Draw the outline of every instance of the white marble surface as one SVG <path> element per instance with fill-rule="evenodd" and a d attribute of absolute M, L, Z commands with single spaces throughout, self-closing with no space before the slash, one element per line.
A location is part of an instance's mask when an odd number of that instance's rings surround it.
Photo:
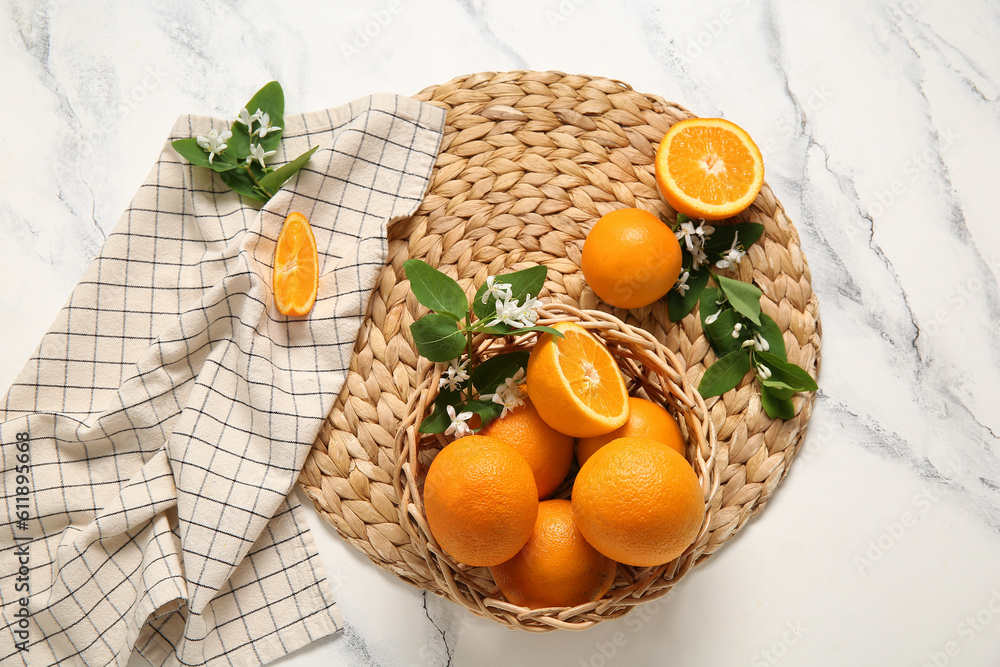
<path fill-rule="evenodd" d="M 276 663 L 283 667 L 389 665 L 887 665 L 1000 665 L 1000 227 L 994 214 L 1000 158 L 1000 4 L 986 0 L 921 0 L 818 2 L 727 0 L 687 3 L 618 0 L 294 2 L 157 2 L 0 1 L 0 22 L 0 386 L 6 387 L 32 350 L 151 167 L 174 119 L 184 113 L 231 115 L 264 81 L 281 80 L 290 112 L 328 108 L 377 90 L 409 94 L 467 72 L 529 68 L 606 75 L 681 103 L 700 115 L 724 115 L 748 129 L 763 149 L 769 182 L 798 226 L 820 300 L 824 336 L 819 398 L 806 445 L 776 497 L 741 535 L 682 582 L 670 599 L 582 633 L 533 634 L 512 632 L 404 584 L 350 548 L 312 512 L 315 532 L 347 629 Z"/>

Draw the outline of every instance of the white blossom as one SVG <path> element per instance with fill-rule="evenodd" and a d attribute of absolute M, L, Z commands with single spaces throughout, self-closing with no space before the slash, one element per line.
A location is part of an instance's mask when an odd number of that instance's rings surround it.
<path fill-rule="evenodd" d="M 674 287 L 681 296 L 684 296 L 691 286 L 687 284 L 687 282 L 690 276 L 690 271 L 684 271 L 679 278 Z"/>
<path fill-rule="evenodd" d="M 769 379 L 772 374 L 770 369 L 762 364 L 757 366 L 757 373 L 760 379 L 765 380 Z"/>
<path fill-rule="evenodd" d="M 448 367 L 439 380 L 439 390 L 446 387 L 453 391 L 459 390 L 462 383 L 468 380 L 470 376 L 466 371 L 467 362 L 457 363 L 457 360 L 451 360 Z"/>
<path fill-rule="evenodd" d="M 510 299 L 512 286 L 508 283 L 496 282 L 496 276 L 487 276 L 487 289 L 484 293 L 481 300 L 483 304 L 488 303 L 490 299 L 505 300 Z"/>
<path fill-rule="evenodd" d="M 537 309 L 541 302 L 537 299 L 532 298 L 529 293 L 526 297 L 524 305 L 519 305 L 518 300 L 506 298 L 502 301 L 496 300 L 496 317 L 485 325 L 491 327 L 501 323 L 517 328 L 534 326 L 537 319 Z"/>
<path fill-rule="evenodd" d="M 524 368 L 518 370 L 514 376 L 505 380 L 504 384 L 498 386 L 495 393 L 482 395 L 482 399 L 489 400 L 502 406 L 501 418 L 505 417 L 509 411 L 524 405 L 524 401 L 522 394 L 521 381 L 525 375 Z"/>
<path fill-rule="evenodd" d="M 282 128 L 271 124 L 269 114 L 267 113 L 262 113 L 259 119 L 260 125 L 255 132 L 260 139 L 263 139 L 268 133 L 281 130 Z M 261 113 L 259 109 L 257 113 Z"/>
<path fill-rule="evenodd" d="M 195 138 L 200 147 L 209 153 L 208 161 L 212 164 L 214 156 L 220 153 L 227 148 L 227 141 L 232 135 L 232 131 L 226 130 L 220 134 L 217 130 L 213 129 L 206 135 L 200 135 Z"/>
<path fill-rule="evenodd" d="M 716 262 L 716 266 L 721 269 L 729 268 L 736 266 L 745 255 L 747 253 L 738 246 L 738 230 L 734 236 L 733 242 L 730 248 L 722 258 Z"/>
<path fill-rule="evenodd" d="M 261 168 L 265 167 L 264 159 L 275 154 L 276 150 L 266 151 L 266 153 L 260 144 L 251 144 L 250 149 L 250 153 L 247 157 L 246 164 L 249 165 L 256 159 L 260 164 Z"/>
<path fill-rule="evenodd" d="M 474 413 L 470 411 L 465 411 L 457 414 L 453 405 L 447 405 L 446 410 L 451 423 L 445 431 L 445 435 L 454 435 L 455 438 L 460 438 L 475 433 L 468 424 L 468 420 L 472 418 Z"/>
<path fill-rule="evenodd" d="M 742 323 L 737 322 L 734 326 L 732 333 L 732 338 L 738 338 L 742 329 Z"/>
<path fill-rule="evenodd" d="M 680 224 L 678 230 L 674 233 L 678 241 L 683 243 L 692 257 L 692 268 L 696 269 L 707 262 L 707 257 L 704 251 L 704 245 L 706 238 L 714 232 L 714 227 L 708 225 L 702 219 L 696 227 L 692 221 L 688 220 Z"/>
<path fill-rule="evenodd" d="M 517 308 L 517 313 L 518 325 L 522 327 L 533 327 L 538 317 L 537 308 L 542 304 L 537 298 L 532 298 L 530 294 L 526 294 L 525 303 Z"/>
<path fill-rule="evenodd" d="M 718 318 L 722 311 L 722 308 L 719 308 L 716 312 L 710 315 L 705 318 L 705 323 L 706 325 L 714 323 Z"/>
<path fill-rule="evenodd" d="M 246 126 L 249 132 L 252 124 L 260 119 L 262 113 L 260 109 L 257 109 L 255 113 L 251 115 L 245 107 L 240 111 L 236 120 Z"/>

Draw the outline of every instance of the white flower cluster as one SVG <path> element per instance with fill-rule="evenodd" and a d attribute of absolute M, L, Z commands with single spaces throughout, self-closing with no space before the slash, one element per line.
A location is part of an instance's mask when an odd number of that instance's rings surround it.
<path fill-rule="evenodd" d="M 524 405 L 522 390 L 523 380 L 525 376 L 525 372 L 523 368 L 518 370 L 514 376 L 506 379 L 504 384 L 500 385 L 493 394 L 486 394 L 481 397 L 485 400 L 489 400 L 502 406 L 501 418 L 505 417 L 509 411 Z"/>
<path fill-rule="evenodd" d="M 451 423 L 445 431 L 445 435 L 452 435 L 457 439 L 474 433 L 473 429 L 466 423 L 473 417 L 474 413 L 470 411 L 466 411 L 456 414 L 455 406 L 447 405 L 446 410 Z"/>
<path fill-rule="evenodd" d="M 247 109 L 242 108 L 236 120 L 246 126 L 251 138 L 263 139 L 267 134 L 283 129 L 272 124 L 268 113 L 257 109 L 254 114 L 250 114 Z M 199 135 L 195 138 L 199 146 L 209 154 L 208 158 L 209 164 L 213 163 L 214 157 L 226 149 L 229 144 L 225 143 L 232 137 L 232 131 L 226 130 L 221 133 L 214 129 L 206 135 Z M 265 166 L 264 159 L 271 156 L 277 151 L 265 151 L 260 143 L 251 143 L 245 164 L 248 166 L 256 159 L 263 169 Z M 258 123 L 258 127 L 253 129 L 253 123 Z"/>
<path fill-rule="evenodd" d="M 232 136 L 232 131 L 226 130 L 220 134 L 217 130 L 213 129 L 206 135 L 200 135 L 195 138 L 200 147 L 209 153 L 208 161 L 211 165 L 215 156 L 227 148 L 227 142 Z"/>
<path fill-rule="evenodd" d="M 675 235 L 679 242 L 683 243 L 692 257 L 691 269 L 696 270 L 709 262 L 704 247 L 707 238 L 716 230 L 701 219 L 696 227 L 692 221 L 688 220 L 679 225 Z M 724 269 L 736 266 L 746 254 L 740 247 L 738 242 L 739 232 L 736 231 L 733 242 L 730 248 L 721 259 L 716 262 L 716 267 Z M 675 287 L 682 296 L 686 293 L 689 288 L 687 281 L 690 273 L 686 270 L 680 277 Z"/>
<path fill-rule="evenodd" d="M 250 133 L 251 139 L 256 136 L 258 140 L 263 138 L 269 133 L 281 130 L 282 128 L 271 124 L 269 114 L 258 109 L 251 115 L 245 107 L 239 113 L 236 121 L 242 123 Z M 265 151 L 260 143 L 251 143 L 249 150 L 250 154 L 246 157 L 246 165 L 249 166 L 254 160 L 258 161 L 262 169 L 265 167 L 264 159 L 275 154 L 276 150 Z M 255 130 L 252 126 L 255 122 L 259 124 Z"/>
<path fill-rule="evenodd" d="M 723 258 L 716 262 L 716 266 L 721 269 L 733 267 L 737 265 L 745 255 L 747 253 L 741 249 L 738 244 L 738 240 L 739 232 L 737 231 L 734 236 L 734 239 L 732 245 Z"/>
<path fill-rule="evenodd" d="M 488 276 L 487 281 L 487 289 L 482 298 L 482 303 L 487 303 L 492 298 L 496 300 L 496 317 L 485 325 L 491 327 L 501 323 L 516 327 L 529 327 L 534 325 L 537 319 L 537 309 L 540 304 L 538 299 L 532 298 L 530 294 L 526 295 L 525 304 L 519 304 L 517 299 L 512 298 L 511 284 L 495 282 L 495 276 Z"/>
<path fill-rule="evenodd" d="M 700 220 L 696 227 L 691 220 L 687 220 L 680 224 L 678 230 L 674 233 L 678 241 L 683 243 L 692 257 L 692 269 L 697 269 L 708 262 L 706 254 L 704 250 L 704 245 L 707 237 L 714 231 L 714 227 L 706 224 L 704 220 Z"/>
<path fill-rule="evenodd" d="M 468 364 L 468 360 L 459 364 L 456 358 L 449 363 L 449 367 L 442 375 L 439 381 L 439 390 L 446 387 L 450 390 L 455 391 L 459 390 L 462 383 L 468 380 L 470 377 L 466 370 Z"/>

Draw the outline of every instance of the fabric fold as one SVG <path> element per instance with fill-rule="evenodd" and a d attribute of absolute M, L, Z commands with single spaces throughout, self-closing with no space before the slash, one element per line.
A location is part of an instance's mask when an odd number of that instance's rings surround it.
<path fill-rule="evenodd" d="M 8 634 L 0 642 L 0 662 L 126 664 L 133 649 L 156 665 L 264 664 L 339 628 L 341 622 L 298 501 L 290 493 L 311 447 L 344 381 L 367 300 L 387 253 L 386 224 L 415 211 L 428 185 L 444 123 L 444 111 L 397 95 L 374 95 L 337 109 L 287 117 L 277 165 L 319 144 L 309 163 L 259 211 L 228 190 L 216 175 L 185 163 L 167 143 L 153 170 L 33 356 L 0 403 L 0 449 L 6 493 L 17 486 L 19 442 L 30 442 L 29 508 L 23 522 L 10 502 L 0 529 L 0 598 L 5 625 L 18 622 L 23 594 L 15 592 L 19 545 L 27 544 L 30 556 L 28 643 Z M 320 254 L 320 286 L 315 307 L 306 317 L 288 318 L 278 313 L 269 289 L 274 247 L 286 214 L 303 212 L 312 224 Z M 189 115 L 176 123 L 171 140 L 227 127 L 223 121 Z"/>

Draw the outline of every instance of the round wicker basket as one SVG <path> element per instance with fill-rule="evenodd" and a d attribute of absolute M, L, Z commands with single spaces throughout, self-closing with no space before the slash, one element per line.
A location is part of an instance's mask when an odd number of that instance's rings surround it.
<path fill-rule="evenodd" d="M 704 402 L 693 389 L 714 357 L 695 311 L 676 324 L 669 321 L 665 301 L 635 310 L 616 310 L 599 301 L 583 280 L 578 260 L 589 227 L 604 213 L 623 206 L 644 208 L 670 221 L 676 216 L 658 194 L 652 162 L 658 142 L 672 123 L 692 115 L 683 108 L 613 80 L 554 72 L 505 72 L 468 75 L 422 91 L 416 98 L 447 110 L 445 134 L 427 195 L 414 215 L 389 225 L 389 258 L 369 302 L 344 387 L 303 469 L 299 482 L 322 516 L 350 543 L 378 565 L 409 582 L 459 602 L 471 610 L 509 626 L 534 631 L 587 628 L 599 621 L 620 616 L 637 604 L 666 594 L 682 575 L 726 544 L 770 499 L 802 443 L 816 394 L 805 393 L 794 396 L 795 416 L 786 421 L 770 419 L 762 409 L 755 383 L 748 377 L 735 389 Z M 689 457 L 699 474 L 709 507 L 704 525 L 693 547 L 672 563 L 656 568 L 619 568 L 614 587 L 603 600 L 571 609 L 526 610 L 503 601 L 487 569 L 457 565 L 437 548 L 423 521 L 419 492 L 423 468 L 439 443 L 417 437 L 416 427 L 433 397 L 440 371 L 416 353 L 408 327 L 423 312 L 410 291 L 401 264 L 417 257 L 457 279 L 470 296 L 487 277 L 541 264 L 549 270 L 541 296 L 550 317 L 571 317 L 599 331 L 611 345 L 634 389 L 669 407 L 685 427 Z M 756 201 L 736 219 L 764 224 L 765 233 L 730 276 L 756 284 L 764 293 L 760 306 L 783 330 L 789 361 L 818 376 L 821 330 L 810 275 L 795 229 L 766 182 Z"/>

